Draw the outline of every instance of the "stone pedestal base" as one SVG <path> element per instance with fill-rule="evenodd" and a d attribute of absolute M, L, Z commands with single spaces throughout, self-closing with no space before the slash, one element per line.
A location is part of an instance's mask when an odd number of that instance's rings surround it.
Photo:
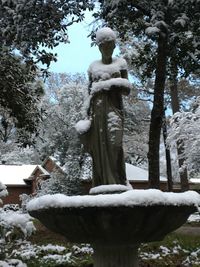
<path fill-rule="evenodd" d="M 109 246 L 105 244 L 105 246 L 103 245 L 92 245 L 94 249 L 94 253 L 93 257 L 94 261 L 94 267 L 138 267 L 138 247 L 134 246 L 122 246 L 118 245 L 118 246 L 111 245 Z"/>

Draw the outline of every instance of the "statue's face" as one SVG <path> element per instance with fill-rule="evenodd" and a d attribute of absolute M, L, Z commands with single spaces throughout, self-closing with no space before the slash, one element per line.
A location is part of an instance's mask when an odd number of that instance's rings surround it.
<path fill-rule="evenodd" d="M 115 42 L 113 41 L 106 41 L 100 44 L 99 45 L 99 49 L 102 54 L 105 58 L 109 58 L 112 57 L 113 52 L 115 48 Z"/>

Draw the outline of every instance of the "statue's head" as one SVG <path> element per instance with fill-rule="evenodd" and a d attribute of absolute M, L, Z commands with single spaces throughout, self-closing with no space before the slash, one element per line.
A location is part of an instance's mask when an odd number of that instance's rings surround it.
<path fill-rule="evenodd" d="M 116 36 L 115 32 L 111 29 L 109 27 L 105 27 L 100 29 L 96 32 L 96 42 L 99 47 L 100 52 L 101 52 L 104 57 L 111 57 L 115 48 Z"/>

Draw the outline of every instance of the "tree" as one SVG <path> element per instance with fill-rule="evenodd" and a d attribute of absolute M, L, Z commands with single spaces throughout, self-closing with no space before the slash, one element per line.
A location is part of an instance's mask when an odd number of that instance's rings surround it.
<path fill-rule="evenodd" d="M 199 146 L 200 141 L 199 138 L 200 122 L 199 124 L 200 118 L 200 98 L 198 97 L 193 103 L 191 111 L 183 112 L 178 112 L 174 114 L 171 120 L 171 126 L 168 138 L 168 144 L 173 148 L 176 144 L 179 139 L 183 140 L 185 147 L 184 152 L 178 156 L 185 159 L 184 164 L 189 170 L 191 176 L 194 176 L 200 173 L 199 162 L 199 157 L 200 153 Z M 181 167 L 180 172 L 184 170 Z"/>
<path fill-rule="evenodd" d="M 147 166 L 147 162 L 148 140 L 148 136 L 150 117 L 150 109 L 148 103 L 144 101 L 138 100 L 137 89 L 136 85 L 128 96 L 124 98 L 124 110 L 125 114 L 124 129 L 124 144 L 125 160 L 130 163 L 134 165 L 146 168 Z"/>
<path fill-rule="evenodd" d="M 46 51 L 43 47 L 52 48 L 56 46 L 61 42 L 67 42 L 68 40 L 67 29 L 72 23 L 81 21 L 84 17 L 84 12 L 87 8 L 92 9 L 93 7 L 92 1 L 81 0 L 72 0 L 68 1 L 64 0 L 59 1 L 53 0 L 30 0 L 26 1 L 20 0 L 15 1 L 11 0 L 6 0 L 0 2 L 0 21 L 1 25 L 0 34 L 0 48 L 5 47 L 11 51 L 15 49 L 19 50 L 29 65 L 39 61 L 48 65 L 54 59 L 54 55 Z"/>
<path fill-rule="evenodd" d="M 0 182 L 0 204 L 2 204 L 3 203 L 1 199 L 2 198 L 7 196 L 8 194 L 8 192 L 6 188 L 7 188 L 4 184 Z"/>
<path fill-rule="evenodd" d="M 149 164 L 149 175 L 150 187 L 159 187 L 159 155 L 160 137 L 164 107 L 164 92 L 167 75 L 170 77 L 176 73 L 173 64 L 175 58 L 180 69 L 187 77 L 197 66 L 198 62 L 196 57 L 199 57 L 197 46 L 199 33 L 199 29 L 198 25 L 199 21 L 199 1 L 191 0 L 183 0 L 178 2 L 165 0 L 159 1 L 132 1 L 128 0 L 124 1 L 114 1 L 101 1 L 101 6 L 100 17 L 104 18 L 111 26 L 118 30 L 120 37 L 126 40 L 126 37 L 135 35 L 138 40 L 142 40 L 142 45 L 139 51 L 139 61 L 140 67 L 144 62 L 146 65 L 146 74 L 155 75 L 154 92 L 153 106 L 151 114 L 151 118 L 149 136 L 149 150 L 148 154 Z M 184 180 L 182 188 L 183 190 L 187 189 L 188 185 Z M 152 55 L 151 51 L 156 51 L 156 53 Z M 176 53 L 174 53 L 174 46 L 176 49 Z M 189 47 L 188 43 L 192 44 Z"/>
<path fill-rule="evenodd" d="M 83 75 L 81 79 L 79 74 L 75 75 L 65 74 L 52 74 L 48 79 L 47 86 L 47 94 L 44 96 L 42 106 L 45 111 L 43 115 L 43 119 L 40 126 L 40 130 L 36 146 L 40 153 L 42 159 L 52 154 L 56 154 L 61 165 L 64 165 L 66 157 L 68 154 L 71 144 L 73 147 L 73 139 L 76 144 L 78 139 L 74 127 L 77 121 L 85 116 L 86 112 L 86 108 L 84 105 L 88 96 L 87 91 L 87 82 Z M 61 79 L 59 78 L 65 76 L 65 78 Z M 58 79 L 60 81 L 57 83 Z M 50 84 L 51 87 L 48 86 Z"/>
<path fill-rule="evenodd" d="M 81 119 L 86 118 L 87 108 L 84 103 L 88 102 L 87 82 L 83 75 L 77 74 L 78 75 L 62 74 L 52 74 L 47 83 L 47 94 L 44 98 L 42 106 L 46 109 L 40 127 L 38 138 L 36 144 L 36 148 L 40 154 L 40 158 L 43 160 L 48 156 L 53 156 L 60 166 L 63 172 L 64 173 L 54 173 L 49 181 L 45 181 L 42 187 L 42 194 L 46 193 L 45 188 L 51 192 L 61 192 L 69 194 L 77 194 L 78 189 L 80 193 L 79 187 L 81 175 L 81 170 L 84 158 L 81 143 L 75 129 L 75 124 Z"/>
<path fill-rule="evenodd" d="M 32 86 L 36 81 L 36 73 L 31 72 L 21 60 L 23 59 L 8 52 L 2 54 L 0 49 L 0 108 L 7 112 L 10 116 L 15 118 L 14 123 L 19 128 L 24 128 L 28 131 L 31 132 L 35 131 L 38 122 L 40 118 L 40 112 L 38 109 L 39 96 L 42 92 L 42 88 L 40 84 Z"/>
<path fill-rule="evenodd" d="M 0 109 L 0 162 L 8 164 L 34 164 L 39 163 L 38 157 L 33 149 L 34 137 L 36 134 L 33 135 L 32 132 L 36 130 L 35 128 L 38 124 L 37 120 L 37 116 L 40 109 L 39 105 L 39 101 L 43 92 L 43 86 L 39 81 L 35 83 L 29 83 L 29 90 L 32 92 L 33 96 L 37 96 L 37 99 L 34 98 L 31 103 L 25 103 L 21 102 L 21 109 L 27 114 L 21 114 L 26 117 L 26 123 L 19 126 L 17 119 L 13 117 L 9 109 L 2 107 Z M 35 101 L 34 105 L 35 109 L 33 111 L 33 105 L 30 104 Z M 35 113 L 36 118 L 35 119 L 33 113 Z M 26 105 L 29 104 L 29 106 Z"/>
<path fill-rule="evenodd" d="M 75 22 L 81 21 L 84 17 L 83 13 L 86 8 L 92 9 L 93 5 L 90 1 L 82 0 L 67 1 L 65 0 L 60 1 L 52 0 L 30 0 L 26 1 L 22 0 L 5 0 L 0 2 L 0 91 L 0 106 L 9 111 L 11 115 L 17 119 L 16 124 L 17 128 L 25 128 L 31 132 L 35 131 L 38 122 L 40 118 L 40 113 L 37 109 L 37 94 L 33 93 L 30 88 L 29 83 L 34 81 L 38 71 L 37 63 L 39 62 L 48 66 L 51 62 L 56 60 L 54 55 L 45 48 L 51 49 L 56 46 L 61 42 L 68 42 L 67 29 L 68 26 Z M 44 69 L 41 70 L 46 73 Z"/>
<path fill-rule="evenodd" d="M 26 148 L 22 147 L 20 143 L 16 143 L 15 141 L 12 141 L 7 143 L 1 142 L 0 143 L 0 160 L 1 164 L 6 164 L 10 165 L 17 164 L 15 165 L 28 164 L 39 164 L 42 162 L 41 161 L 37 152 L 34 148 L 33 146 L 27 146 Z"/>

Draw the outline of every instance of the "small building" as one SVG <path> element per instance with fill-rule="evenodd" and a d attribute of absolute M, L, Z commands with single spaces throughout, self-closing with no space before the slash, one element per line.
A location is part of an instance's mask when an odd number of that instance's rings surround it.
<path fill-rule="evenodd" d="M 41 181 L 48 179 L 53 171 L 58 171 L 63 172 L 63 171 L 56 159 L 52 157 L 48 157 L 43 163 L 42 165 L 0 165 L 0 181 L 7 186 L 8 196 L 3 199 L 3 204 L 21 204 L 20 197 L 21 194 L 34 195 L 40 187 Z"/>
<path fill-rule="evenodd" d="M 37 165 L 26 181 L 27 182 L 31 183 L 31 193 L 34 195 L 39 188 L 40 190 L 40 183 L 45 180 L 49 178 L 50 178 L 52 172 L 56 172 L 56 171 L 64 173 L 59 163 L 55 158 L 50 156 L 41 164 L 43 165 Z"/>
<path fill-rule="evenodd" d="M 6 204 L 20 204 L 20 201 L 19 196 L 24 193 L 25 194 L 31 194 L 32 191 L 32 187 L 31 183 L 26 182 L 26 181 L 36 167 L 36 165 L 0 165 L 0 181 L 7 186 L 8 196 L 3 199 L 3 203 Z"/>
<path fill-rule="evenodd" d="M 148 171 L 141 168 L 128 163 L 126 163 L 126 173 L 128 181 L 130 182 L 134 189 L 148 189 Z M 167 178 L 163 176 L 160 176 L 160 190 L 167 191 L 168 186 L 167 182 Z"/>

